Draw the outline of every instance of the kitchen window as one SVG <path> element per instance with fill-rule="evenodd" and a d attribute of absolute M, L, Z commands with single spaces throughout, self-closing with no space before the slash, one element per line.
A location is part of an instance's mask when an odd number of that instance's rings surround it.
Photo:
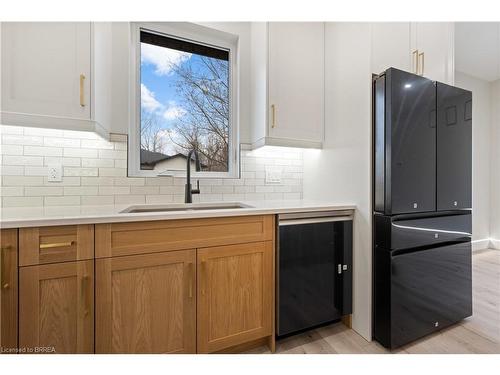
<path fill-rule="evenodd" d="M 197 150 L 200 158 L 201 172 L 197 173 L 197 177 L 239 177 L 237 109 L 236 57 L 237 37 L 223 32 L 198 25 L 183 23 L 162 23 L 158 24 L 133 24 L 132 32 L 135 48 L 133 62 L 134 69 L 133 90 L 136 94 L 133 99 L 129 143 L 129 175 L 146 176 L 157 176 L 166 175 L 185 176 L 188 152 L 193 149 Z M 191 166 L 194 171 L 194 159 Z"/>

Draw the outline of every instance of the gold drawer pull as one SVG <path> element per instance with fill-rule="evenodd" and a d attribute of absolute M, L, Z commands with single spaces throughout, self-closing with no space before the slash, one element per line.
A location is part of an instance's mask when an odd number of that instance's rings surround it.
<path fill-rule="evenodd" d="M 85 103 L 84 88 L 84 84 L 85 78 L 86 78 L 84 74 L 80 74 L 80 105 L 81 107 L 85 107 Z"/>
<path fill-rule="evenodd" d="M 189 280 L 189 298 L 192 298 L 193 296 L 193 281 L 194 277 L 193 270 L 193 263 L 189 263 L 188 265 L 189 269 L 189 276 L 188 274 Z"/>
<path fill-rule="evenodd" d="M 63 247 L 69 247 L 73 245 L 74 245 L 75 241 L 70 241 L 68 242 L 52 243 L 44 244 L 40 244 L 40 250 L 45 249 Z"/>

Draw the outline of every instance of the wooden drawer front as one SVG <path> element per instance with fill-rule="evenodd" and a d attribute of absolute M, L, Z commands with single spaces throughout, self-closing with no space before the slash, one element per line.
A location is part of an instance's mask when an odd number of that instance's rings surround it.
<path fill-rule="evenodd" d="M 198 250 L 197 261 L 197 291 L 198 295 L 197 304 L 198 326 L 197 349 L 199 353 L 206 353 L 219 351 L 254 340 L 272 335 L 274 282 L 273 277 L 273 241 L 269 241 L 208 248 Z"/>
<path fill-rule="evenodd" d="M 30 228 L 24 228 L 20 229 L 19 238 L 20 245 L 19 258 L 20 266 L 54 263 L 89 259 L 93 259 L 94 255 L 94 225 L 75 225 L 73 226 L 65 226 Z"/>
<path fill-rule="evenodd" d="M 185 249 L 251 242 L 272 240 L 274 229 L 274 215 L 260 216 L 235 217 L 223 218 L 178 220 L 108 224 L 96 224 L 96 257 L 98 258 Z"/>
<path fill-rule="evenodd" d="M 48 353 L 94 353 L 94 264 L 92 260 L 76 262 L 69 262 L 56 264 L 21 267 L 19 271 L 20 286 L 19 311 L 19 344 L 20 350 L 26 350 L 30 353 L 37 348 L 46 348 Z"/>
<path fill-rule="evenodd" d="M 196 346 L 196 250 L 188 250 L 161 253 L 101 259 L 96 260 L 96 353 L 195 353 Z"/>
<path fill-rule="evenodd" d="M 17 250 L 18 234 L 17 229 L 8 229 L 0 231 L 0 240 L 1 244 L 0 249 L 0 320 L 0 349 L 2 353 L 14 353 L 17 346 L 17 338 L 18 334 L 17 329 L 18 301 L 18 283 Z"/>

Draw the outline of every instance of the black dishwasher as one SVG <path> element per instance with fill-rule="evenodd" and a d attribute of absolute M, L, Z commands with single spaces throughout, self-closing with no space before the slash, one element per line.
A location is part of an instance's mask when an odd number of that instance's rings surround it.
<path fill-rule="evenodd" d="M 352 218 L 350 210 L 338 212 L 324 212 L 300 214 L 285 214 L 279 216 L 277 288 L 277 336 L 287 335 L 340 319 L 341 316 L 350 314 L 352 310 Z"/>

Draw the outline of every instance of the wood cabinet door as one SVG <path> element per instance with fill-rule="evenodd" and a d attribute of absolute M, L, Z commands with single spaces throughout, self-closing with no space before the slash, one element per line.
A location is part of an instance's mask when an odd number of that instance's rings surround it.
<path fill-rule="evenodd" d="M 96 263 L 96 353 L 196 353 L 196 304 L 195 300 L 196 254 L 195 250 L 187 250 L 151 254 L 98 259 Z"/>
<path fill-rule="evenodd" d="M 4 80 L 2 84 L 2 111 L 24 114 L 83 119 L 90 119 L 91 59 L 91 22 L 7 22 L 2 24 L 2 76 Z M 81 74 L 85 77 L 81 82 Z"/>
<path fill-rule="evenodd" d="M 18 309 L 18 277 L 17 270 L 18 248 L 18 242 L 17 229 L 10 229 L 0 231 L 0 240 L 1 244 L 0 249 L 0 339 L 0 353 L 14 353 L 17 346 L 17 339 L 18 333 L 17 329 Z"/>
<path fill-rule="evenodd" d="M 198 307 L 197 311 L 198 319 L 198 327 L 197 348 L 199 353 L 214 352 L 261 338 L 272 335 L 274 285 L 273 280 L 273 241 L 251 243 L 199 249 L 197 258 L 198 270 Z"/>
<path fill-rule="evenodd" d="M 268 110 L 269 116 L 269 137 L 318 142 L 323 142 L 324 124 L 324 23 L 318 22 L 270 22 L 268 30 L 269 50 L 269 80 L 268 84 L 269 106 Z"/>
<path fill-rule="evenodd" d="M 35 266 L 21 267 L 19 271 L 19 346 L 21 353 L 94 353 L 94 265 L 92 260 Z"/>

